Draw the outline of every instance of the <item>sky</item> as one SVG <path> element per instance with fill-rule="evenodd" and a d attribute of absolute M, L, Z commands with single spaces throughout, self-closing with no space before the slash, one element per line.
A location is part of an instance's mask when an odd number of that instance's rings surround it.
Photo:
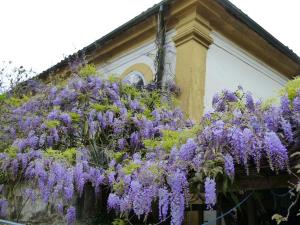
<path fill-rule="evenodd" d="M 66 56 L 79 50 L 121 25 L 161 0 L 84 0 L 0 0 L 0 61 L 12 61 L 16 65 L 22 65 L 26 68 L 31 68 L 39 73 L 55 64 L 61 60 Z M 230 0 L 238 7 L 284 44 L 288 46 L 300 56 L 300 31 L 299 27 L 300 15 L 299 11 L 300 5 L 300 0 Z"/>

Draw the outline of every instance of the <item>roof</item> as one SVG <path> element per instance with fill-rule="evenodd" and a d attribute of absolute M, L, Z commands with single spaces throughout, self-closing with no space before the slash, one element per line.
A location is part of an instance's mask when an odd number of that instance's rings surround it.
<path fill-rule="evenodd" d="M 229 1 L 227 0 L 216 0 L 222 7 L 234 17 L 243 23 L 260 36 L 271 45 L 278 50 L 283 53 L 291 59 L 298 64 L 300 64 L 300 57 L 295 53 L 288 47 L 282 43 L 263 28 L 258 24 L 242 11 Z"/>
<path fill-rule="evenodd" d="M 53 66 L 39 74 L 39 77 L 47 76 L 49 74 L 67 65 L 69 61 L 76 57 L 78 55 L 84 54 L 88 54 L 102 46 L 110 40 L 115 38 L 120 34 L 132 27 L 142 22 L 153 15 L 158 13 L 161 6 L 166 5 L 177 0 L 164 0 L 159 3 L 148 9 L 124 24 L 87 46 L 75 53 L 67 57 Z M 228 0 L 214 0 L 219 4 L 231 15 L 254 31 L 272 46 L 284 54 L 289 58 L 296 63 L 300 65 L 300 57 L 268 32 Z"/>

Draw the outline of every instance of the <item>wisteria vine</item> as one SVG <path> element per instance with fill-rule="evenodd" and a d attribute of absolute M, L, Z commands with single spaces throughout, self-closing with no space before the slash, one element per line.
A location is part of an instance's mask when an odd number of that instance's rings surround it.
<path fill-rule="evenodd" d="M 88 76 L 80 74 L 74 75 L 66 85 L 57 86 L 45 85 L 31 80 L 30 92 L 18 97 L 8 96 L 1 98 L 0 150 L 1 182 L 0 217 L 10 217 L 15 210 L 13 206 L 15 199 L 8 194 L 17 190 L 32 204 L 39 199 L 55 208 L 58 214 L 65 217 L 67 224 L 75 224 L 76 210 L 73 199 L 82 195 L 87 184 L 91 184 L 97 194 L 105 187 L 110 189 L 107 202 L 107 210 L 116 212 L 120 217 L 129 218 L 131 214 L 144 221 L 154 210 L 153 206 L 158 206 L 159 220 L 164 221 L 170 219 L 172 225 L 179 225 L 183 223 L 185 209 L 193 197 L 204 192 L 204 201 L 208 208 L 213 208 L 217 201 L 217 189 L 216 178 L 224 175 L 234 181 L 236 164 L 244 168 L 247 174 L 250 166 L 255 165 L 259 173 L 263 161 L 267 161 L 272 171 L 289 170 L 289 156 L 287 147 L 293 143 L 293 136 L 300 124 L 300 91 L 292 99 L 285 95 L 281 98 L 281 103 L 277 106 L 264 104 L 260 101 L 255 101 L 250 92 L 244 92 L 240 86 L 235 92 L 225 90 L 215 95 L 212 102 L 214 110 L 204 115 L 198 125 L 186 119 L 181 111 L 174 106 L 174 92 L 178 93 L 178 89 L 170 81 L 162 91 L 151 84 L 140 89 L 112 78 L 108 79 L 101 78 L 93 71 Z"/>

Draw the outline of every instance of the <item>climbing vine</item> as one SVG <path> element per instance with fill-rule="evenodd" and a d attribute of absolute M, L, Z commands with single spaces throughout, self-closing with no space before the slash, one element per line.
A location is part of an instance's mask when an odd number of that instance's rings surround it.
<path fill-rule="evenodd" d="M 45 85 L 37 81 L 31 81 L 31 91 L 16 96 L 11 93 L 1 95 L 1 129 L 0 134 L 1 144 L 0 148 L 1 184 L 0 214 L 3 218 L 18 214 L 17 219 L 22 216 L 22 210 L 13 207 L 18 200 L 14 194 L 17 189 L 25 197 L 24 204 L 32 204 L 40 200 L 48 204 L 71 225 L 76 221 L 76 206 L 73 199 L 83 195 L 86 186 L 90 184 L 96 194 L 109 189 L 106 204 L 108 212 L 113 211 L 117 216 L 114 224 L 126 223 L 134 215 L 145 222 L 157 206 L 159 221 L 170 220 L 173 225 L 182 224 L 185 210 L 192 198 L 202 199 L 209 209 L 214 207 L 217 202 L 217 177 L 226 177 L 234 182 L 236 165 L 243 167 L 247 173 L 251 165 L 255 165 L 257 172 L 260 172 L 262 162 L 267 161 L 271 170 L 275 173 L 283 170 L 290 172 L 288 147 L 295 142 L 295 132 L 299 130 L 300 92 L 296 91 L 292 96 L 289 89 L 283 91 L 280 104 L 277 106 L 254 100 L 251 94 L 240 87 L 235 91 L 225 90 L 215 95 L 212 102 L 214 111 L 204 114 L 199 125 L 185 118 L 174 102 L 176 86 L 170 82 L 165 90 L 157 89 L 154 83 L 140 89 L 113 78 L 105 79 L 98 75 L 94 66 L 89 65 L 82 68 L 79 73 L 74 73 L 67 83 L 59 86 Z"/>

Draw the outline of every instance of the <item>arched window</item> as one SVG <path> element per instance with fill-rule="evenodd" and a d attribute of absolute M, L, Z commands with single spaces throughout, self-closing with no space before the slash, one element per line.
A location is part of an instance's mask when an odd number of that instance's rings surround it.
<path fill-rule="evenodd" d="M 123 80 L 125 82 L 133 85 L 137 87 L 138 88 L 139 88 L 143 87 L 146 83 L 146 81 L 143 74 L 138 71 L 133 71 L 129 73 Z"/>

